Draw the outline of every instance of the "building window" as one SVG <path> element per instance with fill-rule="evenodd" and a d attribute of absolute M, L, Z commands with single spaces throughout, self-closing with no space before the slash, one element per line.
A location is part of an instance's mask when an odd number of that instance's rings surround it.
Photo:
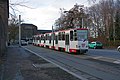
<path fill-rule="evenodd" d="M 62 32 L 62 40 L 65 40 L 65 32 Z"/>

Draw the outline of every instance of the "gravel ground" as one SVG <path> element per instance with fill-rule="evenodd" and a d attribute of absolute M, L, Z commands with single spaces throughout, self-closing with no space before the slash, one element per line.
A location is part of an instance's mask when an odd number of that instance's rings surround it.
<path fill-rule="evenodd" d="M 79 79 L 70 74 L 66 72 L 54 65 L 50 63 L 35 55 L 31 53 L 26 51 L 22 48 L 15 46 L 17 47 L 8 47 L 8 50 L 6 60 L 4 63 L 5 64 L 0 65 L 0 78 L 1 78 L 0 80 L 79 80 Z"/>

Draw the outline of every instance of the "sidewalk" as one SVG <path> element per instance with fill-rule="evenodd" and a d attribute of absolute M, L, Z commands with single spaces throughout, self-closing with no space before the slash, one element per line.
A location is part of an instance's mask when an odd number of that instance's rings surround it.
<path fill-rule="evenodd" d="M 33 54 L 27 51 L 22 48 L 15 46 L 17 47 L 13 46 L 12 46 L 8 47 L 8 49 L 6 59 L 2 65 L 0 62 L 0 80 L 79 80 L 79 79 L 66 72 L 54 65 Z"/>

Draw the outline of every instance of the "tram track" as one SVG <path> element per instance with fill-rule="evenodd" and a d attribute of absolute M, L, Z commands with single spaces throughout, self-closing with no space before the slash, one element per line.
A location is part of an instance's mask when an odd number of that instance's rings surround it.
<path fill-rule="evenodd" d="M 88 66 L 92 68 L 98 69 L 97 70 L 100 70 L 108 73 L 112 73 L 112 74 L 119 75 L 120 74 L 120 71 L 118 69 L 120 68 L 119 66 L 119 64 L 109 63 L 109 62 L 100 61 L 100 60 L 94 59 L 94 57 L 88 56 L 87 55 L 81 58 L 81 57 L 78 57 L 79 55 L 77 56 L 72 55 L 72 56 L 70 54 L 64 54 L 70 56 L 70 57 L 64 57 L 64 56 L 61 56 L 61 54 L 59 55 L 59 54 L 58 55 L 55 55 L 57 58 L 56 60 L 58 61 L 58 60 L 61 60 L 61 59 L 67 60 L 77 64 L 78 65 L 79 64 L 80 65 Z M 92 65 L 92 64 L 85 64 L 85 63 L 78 62 L 77 59 L 85 60 L 85 61 L 95 62 L 96 65 Z M 75 59 L 73 60 L 73 58 L 70 58 L 70 57 L 74 57 Z M 52 53 L 49 53 L 49 54 L 52 54 Z M 58 58 L 61 58 L 61 59 L 58 59 Z M 97 67 L 97 66 L 100 66 L 100 67 Z M 82 56 L 81 54 L 80 56 Z M 48 56 L 49 58 L 50 56 Z M 86 59 L 85 57 L 87 57 Z M 106 67 L 104 67 L 105 65 Z M 114 66 L 114 69 L 113 69 Z M 47 56 L 47 55 L 46 56 Z M 55 59 L 55 58 L 54 58 Z M 60 61 L 61 62 L 61 61 Z M 103 67 L 104 67 L 104 68 Z"/>
<path fill-rule="evenodd" d="M 85 64 L 85 63 L 77 62 L 77 61 L 71 59 L 71 58 L 68 59 L 68 57 L 67 60 L 77 64 L 78 66 L 81 66 L 82 65 L 82 66 L 89 66 L 90 69 L 90 67 L 96 69 L 97 71 L 101 71 L 106 73 L 109 73 L 113 75 L 118 75 L 119 77 L 120 71 L 118 70 L 118 68 L 113 68 L 113 67 L 119 67 L 119 65 L 109 66 L 109 65 L 107 65 L 105 63 L 103 64 L 103 62 L 102 62 L 102 65 L 100 61 L 96 61 L 94 59 L 92 60 L 92 58 L 84 59 L 88 61 L 97 62 L 93 65 L 92 64 Z M 56 61 L 61 63 L 67 66 L 69 66 L 70 68 L 75 69 L 73 71 L 76 71 L 76 70 L 80 72 L 84 73 L 88 75 L 89 74 L 90 76 L 93 76 L 93 75 L 91 75 L 90 73 L 82 71 L 79 67 L 76 67 L 74 65 L 70 65 L 66 63 L 66 64 L 63 62 L 62 61 L 66 60 L 66 57 L 61 57 L 59 56 L 59 57 L 57 57 L 57 59 L 53 58 L 52 59 L 54 59 L 54 61 Z M 64 60 L 60 61 L 61 59 L 64 59 Z M 51 58 L 50 56 L 47 57 Z M 100 66 L 98 67 L 98 66 Z M 94 77 L 96 77 L 94 76 Z M 96 78 L 97 78 L 97 77 Z"/>
<path fill-rule="evenodd" d="M 81 70 L 72 66 L 68 64 L 66 64 L 63 62 L 57 59 L 47 56 L 48 60 L 49 58 L 57 62 L 58 64 L 58 62 L 63 65 L 64 65 L 65 68 L 74 73 L 78 73 L 82 75 L 79 75 L 85 77 L 89 80 L 92 79 L 99 80 L 103 80 L 95 76 L 89 74 L 89 73 L 81 71 Z"/>
<path fill-rule="evenodd" d="M 63 54 L 68 56 L 70 57 L 61 56 L 58 51 L 55 51 L 47 49 L 48 50 L 44 49 L 47 51 L 44 51 L 43 49 L 39 52 L 41 53 L 45 53 L 41 55 L 45 58 L 46 58 L 52 62 L 63 67 L 69 71 L 77 75 L 84 77 L 89 80 L 107 80 L 107 76 L 106 79 L 103 79 L 103 77 L 105 74 L 105 72 L 106 74 L 106 75 L 111 77 L 111 79 L 109 77 L 109 80 L 112 80 L 112 79 L 115 80 L 109 75 L 107 75 L 107 73 L 117 76 L 119 76 L 120 72 L 119 70 L 118 72 L 116 68 L 113 68 L 113 66 L 106 65 L 104 64 L 100 64 L 100 63 L 96 61 L 92 61 L 91 58 L 87 57 L 89 58 L 81 58 L 77 57 L 80 55 L 76 56 L 75 56 L 68 54 Z M 98 72 L 103 73 L 104 73 L 104 74 L 104 75 L 101 76 L 99 75 L 95 76 L 97 75 L 94 75 L 94 72 L 89 72 L 92 71 L 93 69 Z M 85 61 L 89 61 L 90 63 L 88 64 L 79 62 L 76 60 L 81 59 L 83 62 L 83 60 Z M 94 62 L 95 65 L 90 64 L 92 62 Z M 77 58 L 73 60 L 74 59 L 71 59 L 71 57 Z M 56 54 L 55 56 L 56 52 L 58 52 L 57 56 Z M 68 62 L 71 62 L 71 64 L 68 64 Z M 77 66 L 75 65 L 76 63 L 77 65 Z M 37 46 L 36 48 L 38 49 Z M 50 54 L 49 56 L 47 55 Z M 89 70 L 90 70 L 90 71 L 86 71 Z M 52 57 L 53 56 L 55 57 Z M 65 61 L 67 62 L 64 62 Z M 74 65 L 71 65 L 72 64 Z M 82 67 L 79 67 L 80 66 Z M 101 67 L 98 67 L 99 66 Z M 87 69 L 88 68 L 90 69 Z M 85 70 L 86 69 L 88 70 Z"/>
<path fill-rule="evenodd" d="M 88 58 L 84 60 L 87 60 L 87 61 L 97 62 L 95 63 L 96 65 L 92 65 L 92 64 L 85 64 L 85 63 L 81 63 L 75 60 L 73 60 L 69 58 L 66 58 L 66 57 L 57 56 L 57 59 L 54 58 L 49 56 L 46 57 L 53 59 L 53 60 L 57 61 L 67 66 L 74 67 L 75 67 L 64 63 L 62 61 L 59 60 L 64 59 L 63 61 L 65 60 L 71 61 L 71 62 L 76 63 L 79 67 L 80 65 L 88 66 L 90 67 L 101 71 L 103 71 L 108 73 L 112 73 L 114 75 L 115 74 L 115 75 L 119 75 L 120 74 L 120 72 L 117 67 L 117 69 L 113 69 L 112 67 L 114 66 L 109 66 L 104 63 L 104 64 L 101 64 L 101 62 L 100 61 L 98 61 L 91 58 Z M 81 71 L 80 69 L 74 68 L 75 69 Z M 98 67 L 99 65 L 100 67 Z M 106 66 L 105 68 L 104 66 Z M 114 67 L 116 67 L 115 65 Z M 119 66 L 119 65 L 116 65 Z M 79 58 L 80 59 L 80 58 Z M 103 63 L 103 62 L 102 62 Z M 104 67 L 104 68 L 103 67 Z"/>

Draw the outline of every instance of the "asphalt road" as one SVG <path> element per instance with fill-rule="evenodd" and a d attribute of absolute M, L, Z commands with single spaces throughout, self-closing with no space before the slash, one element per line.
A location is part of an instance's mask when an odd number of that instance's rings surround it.
<path fill-rule="evenodd" d="M 87 53 L 88 55 L 93 56 L 102 56 L 116 59 L 120 59 L 120 52 L 119 52 L 115 49 L 111 50 L 103 49 L 89 49 Z"/>
<path fill-rule="evenodd" d="M 119 80 L 120 78 L 120 64 L 116 64 L 104 61 L 102 61 L 96 58 L 97 57 L 102 56 L 115 58 L 117 59 L 119 58 L 118 55 L 120 56 L 119 52 L 117 55 L 117 51 L 113 50 L 89 50 L 89 52 L 84 55 L 74 55 L 63 52 L 56 51 L 44 48 L 37 47 L 30 45 L 27 46 L 24 46 L 24 48 L 43 58 L 48 61 L 56 65 L 62 69 L 66 71 L 79 78 L 79 79 L 86 80 Z M 114 57 L 113 56 L 114 54 Z M 97 59 L 94 59 L 95 58 Z"/>

